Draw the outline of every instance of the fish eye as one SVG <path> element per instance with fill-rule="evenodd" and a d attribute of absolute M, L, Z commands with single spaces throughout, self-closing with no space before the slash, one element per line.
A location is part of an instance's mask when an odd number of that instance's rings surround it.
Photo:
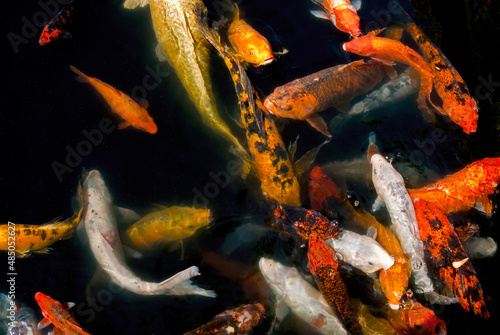
<path fill-rule="evenodd" d="M 293 109 L 294 108 L 290 105 L 286 105 L 285 107 L 284 105 L 284 109 L 287 111 L 289 111 Z"/>
<path fill-rule="evenodd" d="M 374 262 L 370 261 L 368 261 L 368 264 L 371 266 L 375 265 L 374 264 Z"/>

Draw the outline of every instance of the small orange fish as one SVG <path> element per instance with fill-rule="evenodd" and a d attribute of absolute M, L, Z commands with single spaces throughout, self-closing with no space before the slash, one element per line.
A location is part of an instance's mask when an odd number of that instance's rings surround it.
<path fill-rule="evenodd" d="M 326 124 L 322 118 L 316 114 L 329 108 L 334 107 L 344 110 L 348 110 L 348 105 L 353 98 L 366 93 L 373 89 L 383 78 L 386 72 L 386 66 L 376 62 L 366 62 L 362 60 L 351 63 L 334 66 L 292 81 L 275 89 L 264 101 L 264 105 L 270 113 L 280 117 L 291 118 L 301 120 L 306 120 L 315 128 L 327 136 L 331 137 Z"/>
<path fill-rule="evenodd" d="M 361 0 L 356 0 L 352 1 L 346 0 L 311 0 L 316 4 L 322 7 L 324 11 L 311 11 L 312 14 L 317 17 L 323 19 L 331 20 L 334 25 L 341 31 L 350 34 L 354 38 L 358 37 L 361 33 L 360 28 L 360 20 L 357 11 L 361 6 Z"/>
<path fill-rule="evenodd" d="M 308 257 L 310 264 L 310 269 L 321 292 L 332 309 L 337 311 L 350 334 L 363 334 L 363 332 L 356 315 L 350 304 L 346 286 L 342 279 L 338 270 L 338 261 L 334 251 L 326 244 L 322 238 L 316 235 L 312 235 L 309 241 Z"/>
<path fill-rule="evenodd" d="M 394 328 L 406 334 L 418 335 L 422 334 L 441 335 L 446 335 L 447 332 L 446 323 L 437 316 L 432 310 L 413 300 L 409 300 L 406 304 L 405 308 L 395 310 L 387 308 L 385 310 L 385 316 Z"/>
<path fill-rule="evenodd" d="M 455 232 L 454 228 L 443 213 L 435 206 L 421 199 L 415 199 L 414 204 L 421 238 L 429 252 L 440 277 L 445 283 L 449 289 L 453 290 L 464 310 L 470 311 L 485 318 L 489 318 L 489 313 L 486 308 L 482 288 L 472 264 L 460 241 L 458 236 Z"/>
<path fill-rule="evenodd" d="M 443 110 L 450 119 L 461 127 L 465 133 L 469 134 L 477 131 L 478 109 L 476 101 L 471 97 L 466 84 L 458 72 L 444 55 L 424 34 L 415 24 L 411 24 L 406 28 L 421 49 L 424 58 L 427 62 L 434 75 L 434 86 L 443 103 Z"/>
<path fill-rule="evenodd" d="M 82 328 L 68 310 L 73 304 L 67 303 L 63 304 L 40 292 L 38 292 L 34 295 L 36 300 L 41 309 L 44 319 L 39 324 L 38 328 L 41 329 L 53 323 L 54 327 L 66 334 L 73 335 L 89 335 L 89 333 Z"/>
<path fill-rule="evenodd" d="M 265 313 L 264 307 L 259 303 L 255 304 L 244 305 L 234 309 L 225 311 L 217 315 L 209 322 L 191 331 L 184 334 L 185 335 L 205 335 L 232 334 L 247 335 L 252 333 L 253 330 L 260 322 Z"/>
<path fill-rule="evenodd" d="M 468 210 L 475 207 L 477 209 L 489 214 L 492 212 L 492 204 L 487 196 L 494 193 L 500 181 L 500 158 L 484 158 L 468 165 L 461 170 L 437 182 L 418 189 L 407 190 L 413 199 L 419 198 L 435 205 L 445 215 L 462 210 Z"/>
<path fill-rule="evenodd" d="M 115 88 L 93 77 L 89 77 L 71 65 L 70 64 L 70 69 L 77 74 L 76 80 L 84 83 L 88 83 L 94 87 L 103 97 L 110 106 L 113 112 L 117 114 L 124 119 L 124 122 L 119 125 L 118 128 L 122 129 L 129 126 L 132 126 L 137 129 L 145 131 L 151 134 L 155 134 L 158 130 L 156 125 L 148 113 L 146 109 L 148 106 L 147 101 L 141 102 L 141 105 L 137 103 L 127 95 Z"/>
<path fill-rule="evenodd" d="M 369 57 L 391 66 L 395 61 L 410 66 L 410 76 L 413 80 L 417 78 L 420 80 L 420 87 L 417 102 L 420 109 L 428 119 L 433 119 L 433 115 L 427 105 L 427 101 L 441 113 L 445 114 L 441 107 L 437 107 L 431 100 L 431 94 L 433 87 L 433 74 L 431 69 L 422 57 L 414 50 L 400 42 L 387 38 L 375 36 L 362 36 L 343 44 L 343 49 L 347 52 L 351 52 L 361 56 Z"/>

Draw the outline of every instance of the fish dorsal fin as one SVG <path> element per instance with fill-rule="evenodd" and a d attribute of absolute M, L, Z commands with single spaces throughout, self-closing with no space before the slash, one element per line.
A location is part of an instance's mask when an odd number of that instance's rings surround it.
<path fill-rule="evenodd" d="M 46 318 L 43 319 L 38 323 L 37 328 L 39 330 L 43 329 L 50 325 L 51 323 L 51 321 Z"/>
<path fill-rule="evenodd" d="M 317 155 L 319 151 L 325 144 L 329 143 L 330 139 L 328 139 L 312 149 L 308 151 L 300 158 L 294 163 L 294 171 L 297 177 L 301 176 L 301 175 L 307 171 L 315 160 Z"/>
<path fill-rule="evenodd" d="M 367 229 L 367 236 L 372 237 L 370 238 L 376 239 L 377 235 L 378 232 L 376 227 L 374 226 L 372 226 Z"/>
<path fill-rule="evenodd" d="M 143 7 L 149 4 L 149 0 L 126 0 L 123 5 L 124 7 L 125 8 L 130 9 L 134 9 L 139 6 L 139 7 Z"/>

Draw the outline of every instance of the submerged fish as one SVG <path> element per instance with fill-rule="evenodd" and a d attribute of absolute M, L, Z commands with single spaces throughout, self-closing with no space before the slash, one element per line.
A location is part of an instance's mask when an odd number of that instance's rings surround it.
<path fill-rule="evenodd" d="M 494 193 L 500 181 L 500 158 L 486 158 L 475 161 L 459 171 L 449 176 L 434 183 L 418 189 L 413 189 L 409 190 L 410 196 L 414 199 L 419 198 L 431 203 L 438 207 L 445 215 L 462 210 L 467 210 L 474 208 L 488 214 L 492 214 L 492 204 L 488 196 Z"/>
<path fill-rule="evenodd" d="M 125 236 L 131 247 L 136 247 L 142 249 L 149 249 L 160 243 L 167 243 L 181 240 L 191 236 L 201 227 L 206 226 L 210 223 L 210 210 L 190 207 L 170 206 L 151 213 L 142 218 L 127 229 Z"/>
<path fill-rule="evenodd" d="M 41 329 L 51 324 L 56 328 L 65 334 L 72 335 L 87 335 L 90 334 L 81 327 L 73 316 L 67 309 L 71 308 L 75 303 L 67 303 L 63 304 L 40 292 L 36 292 L 35 298 L 42 312 L 44 319 L 39 324 L 38 328 Z"/>
<path fill-rule="evenodd" d="M 442 335 L 446 335 L 447 333 L 446 323 L 437 316 L 432 310 L 413 300 L 409 300 L 404 306 L 406 307 L 396 310 L 386 308 L 384 311 L 387 319 L 395 329 L 406 334 L 418 335 L 421 334 Z"/>
<path fill-rule="evenodd" d="M 210 61 L 210 46 L 198 28 L 194 13 L 196 6 L 206 8 L 201 0 L 125 0 L 124 7 L 128 9 L 133 9 L 139 6 L 145 7 L 149 2 L 153 25 L 158 43 L 156 53 L 161 61 L 167 61 L 173 67 L 192 101 L 200 113 L 204 123 L 235 146 L 242 153 L 246 152 L 233 134 L 217 110 L 215 97 L 212 90 L 209 67 Z"/>
<path fill-rule="evenodd" d="M 279 302 L 284 302 L 293 312 L 296 315 L 313 327 L 319 334 L 331 335 L 332 334 L 341 335 L 348 334 L 334 312 L 320 292 L 304 279 L 297 269 L 293 267 L 287 267 L 276 261 L 264 257 L 259 260 L 259 266 L 260 270 L 276 296 Z"/>
<path fill-rule="evenodd" d="M 70 65 L 70 69 L 77 74 L 76 80 L 80 82 L 87 83 L 93 86 L 106 101 L 109 105 L 114 113 L 115 113 L 125 120 L 117 128 L 122 129 L 131 126 L 137 129 L 153 134 L 157 132 L 157 127 L 153 120 L 149 115 L 146 109 L 149 106 L 145 100 L 139 104 L 122 92 L 94 77 L 89 77 L 74 67 Z"/>
<path fill-rule="evenodd" d="M 359 323 L 363 330 L 363 334 L 368 335 L 394 335 L 399 334 L 397 330 L 393 328 L 389 321 L 384 318 L 375 316 L 371 313 L 369 307 L 362 303 L 360 299 L 354 298 L 356 299 L 351 299 L 351 305 L 355 311 L 358 317 Z"/>
<path fill-rule="evenodd" d="M 487 311 L 482 289 L 481 285 L 477 277 L 476 272 L 453 227 L 444 214 L 435 206 L 421 199 L 415 199 L 414 204 L 421 238 L 430 254 L 434 265 L 441 279 L 455 294 L 458 298 L 459 302 L 466 311 L 470 311 L 485 318 L 489 318 L 489 312 Z"/>
<path fill-rule="evenodd" d="M 7 295 L 0 292 L 0 330 L 1 334 L 12 335 L 42 335 L 42 332 L 37 328 L 38 321 L 36 320 L 34 312 L 32 308 L 28 307 L 23 303 L 12 299 L 14 294 Z"/>
<path fill-rule="evenodd" d="M 60 38 L 71 38 L 72 36 L 66 29 L 69 24 L 71 24 L 74 8 L 73 0 L 71 0 L 59 11 L 43 29 L 38 41 L 40 45 L 45 45 L 56 40 Z"/>
<path fill-rule="evenodd" d="M 410 78 L 420 80 L 420 86 L 417 101 L 419 108 L 427 119 L 433 120 L 433 115 L 426 102 L 428 102 L 443 114 L 442 108 L 436 106 L 431 100 L 431 92 L 433 88 L 433 74 L 431 69 L 421 56 L 414 50 L 398 41 L 387 38 L 374 36 L 362 36 L 343 44 L 343 49 L 347 52 L 351 52 L 361 56 L 367 56 L 386 64 L 391 65 L 395 62 L 403 63 L 410 67 Z"/>
<path fill-rule="evenodd" d="M 386 67 L 380 63 L 360 61 L 334 66 L 295 80 L 282 86 L 275 88 L 273 92 L 265 98 L 264 104 L 268 111 L 276 116 L 303 120 L 307 120 L 312 126 L 329 137 L 327 125 L 317 113 L 331 107 L 335 107 L 347 111 L 350 101 L 354 98 L 370 91 L 382 80 L 386 72 Z"/>
<path fill-rule="evenodd" d="M 111 196 L 99 171 L 93 169 L 85 177 L 80 201 L 85 203 L 86 210 L 83 217 L 85 229 L 89 239 L 91 250 L 102 269 L 109 274 L 114 283 L 134 293 L 146 295 L 176 295 L 193 294 L 214 297 L 215 293 L 196 286 L 190 282 L 190 278 L 201 274 L 196 266 L 192 266 L 159 283 L 147 282 L 137 277 L 126 264 L 122 245 L 118 234 Z"/>
<path fill-rule="evenodd" d="M 325 242 L 322 238 L 315 235 L 309 240 L 308 257 L 311 271 L 319 288 L 325 299 L 332 308 L 337 311 L 343 322 L 350 334 L 362 334 L 362 330 L 358 320 L 356 314 L 350 305 L 347 289 L 338 270 L 338 261 L 335 253 Z"/>
<path fill-rule="evenodd" d="M 212 334 L 216 335 L 223 334 L 246 335 L 251 334 L 253 330 L 260 322 L 264 316 L 265 310 L 262 304 L 258 303 L 256 304 L 252 304 L 244 305 L 234 309 L 225 311 L 217 315 L 209 322 L 191 331 L 184 334 L 185 335 L 207 335 Z"/>
<path fill-rule="evenodd" d="M 359 25 L 360 25 L 360 20 L 356 10 L 359 10 L 361 6 L 361 0 L 353 0 L 352 2 L 349 0 L 312 0 L 312 2 L 322 7 L 323 11 L 314 10 L 310 12 L 317 17 L 323 19 L 331 20 L 332 22 L 340 31 L 348 33 L 354 38 L 358 37 L 361 33 Z"/>
<path fill-rule="evenodd" d="M 443 102 L 442 108 L 444 112 L 452 121 L 460 126 L 466 134 L 477 132 L 478 109 L 476 101 L 471 97 L 466 84 L 458 72 L 444 55 L 424 34 L 416 24 L 410 24 L 406 29 L 411 35 L 422 51 L 423 56 L 430 68 L 434 76 L 434 88 Z"/>
<path fill-rule="evenodd" d="M 0 250 L 10 250 L 8 242 L 15 241 L 13 245 L 17 257 L 26 257 L 31 255 L 31 253 L 46 253 L 50 251 L 49 246 L 60 240 L 67 239 L 71 237 L 80 220 L 80 217 L 83 209 L 81 207 L 78 212 L 68 219 L 60 221 L 55 220 L 48 223 L 39 225 L 21 224 L 17 224 L 13 225 L 9 224 L 0 225 Z"/>

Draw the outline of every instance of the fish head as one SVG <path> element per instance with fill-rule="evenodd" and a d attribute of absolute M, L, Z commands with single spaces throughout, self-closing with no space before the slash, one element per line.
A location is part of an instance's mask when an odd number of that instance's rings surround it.
<path fill-rule="evenodd" d="M 371 56 L 375 50 L 373 46 L 373 36 L 364 35 L 366 36 L 361 36 L 350 41 L 344 43 L 342 47 L 344 51 L 354 53 L 361 56 Z"/>
<path fill-rule="evenodd" d="M 199 208 L 195 208 L 187 207 L 185 208 L 179 207 L 179 220 L 177 220 L 176 229 L 179 231 L 173 235 L 178 235 L 180 239 L 186 238 L 193 235 L 199 228 L 208 226 L 211 221 L 211 213 L 209 209 Z"/>
<path fill-rule="evenodd" d="M 35 299 L 37 302 L 42 312 L 42 313 L 45 318 L 49 315 L 49 311 L 51 310 L 55 303 L 55 302 L 51 297 L 44 294 L 38 291 L 35 295 Z"/>
<path fill-rule="evenodd" d="M 415 303 L 410 310 L 405 311 L 404 316 L 404 320 L 406 321 L 406 325 L 412 334 L 422 334 L 443 335 L 447 334 L 446 323 L 437 316 L 435 314 L 432 310 L 424 306 L 419 303 Z"/>
<path fill-rule="evenodd" d="M 315 112 L 315 108 L 318 103 L 317 99 L 306 91 L 304 90 L 304 86 L 300 84 L 300 80 L 296 80 L 287 85 L 276 88 L 264 101 L 264 105 L 271 114 L 281 117 L 303 120 L 307 118 Z"/>
<path fill-rule="evenodd" d="M 394 306 L 399 306 L 401 298 L 405 295 L 408 289 L 409 277 L 409 271 L 406 259 L 401 259 L 401 261 L 396 261 L 391 267 L 386 270 L 381 270 L 379 276 L 380 280 L 381 288 L 387 298 L 391 308 Z"/>
<path fill-rule="evenodd" d="M 474 99 L 467 95 L 466 104 L 458 104 L 455 100 L 451 101 L 444 101 L 443 108 L 451 120 L 462 128 L 464 132 L 468 134 L 475 133 L 477 129 L 478 115 L 478 108 L 476 103 Z"/>
<path fill-rule="evenodd" d="M 361 33 L 360 28 L 360 21 L 359 17 L 353 7 L 351 8 L 345 7 L 341 9 L 335 10 L 335 24 L 338 29 L 346 33 L 348 33 L 354 38 L 358 37 Z"/>
<path fill-rule="evenodd" d="M 314 235 L 309 239 L 308 254 L 308 258 L 311 272 L 314 274 L 319 266 L 325 265 L 329 265 L 336 269 L 338 266 L 338 261 L 335 253 L 332 248 L 329 247 L 324 240 L 316 235 Z"/>
<path fill-rule="evenodd" d="M 254 65 L 258 67 L 267 65 L 271 63 L 275 60 L 270 43 L 268 41 L 265 37 L 246 24 L 242 24 L 239 31 L 228 36 L 232 46 L 234 47 L 239 56 L 243 61 Z"/>
<path fill-rule="evenodd" d="M 62 29 L 57 29 L 46 27 L 45 27 L 40 36 L 39 40 L 39 44 L 41 45 L 45 45 L 51 42 L 56 40 L 65 34 L 65 31 L 61 30 Z"/>
<path fill-rule="evenodd" d="M 285 286 L 286 272 L 286 268 L 280 263 L 268 258 L 262 257 L 259 261 L 259 268 L 265 279 L 267 283 L 283 290 Z"/>

